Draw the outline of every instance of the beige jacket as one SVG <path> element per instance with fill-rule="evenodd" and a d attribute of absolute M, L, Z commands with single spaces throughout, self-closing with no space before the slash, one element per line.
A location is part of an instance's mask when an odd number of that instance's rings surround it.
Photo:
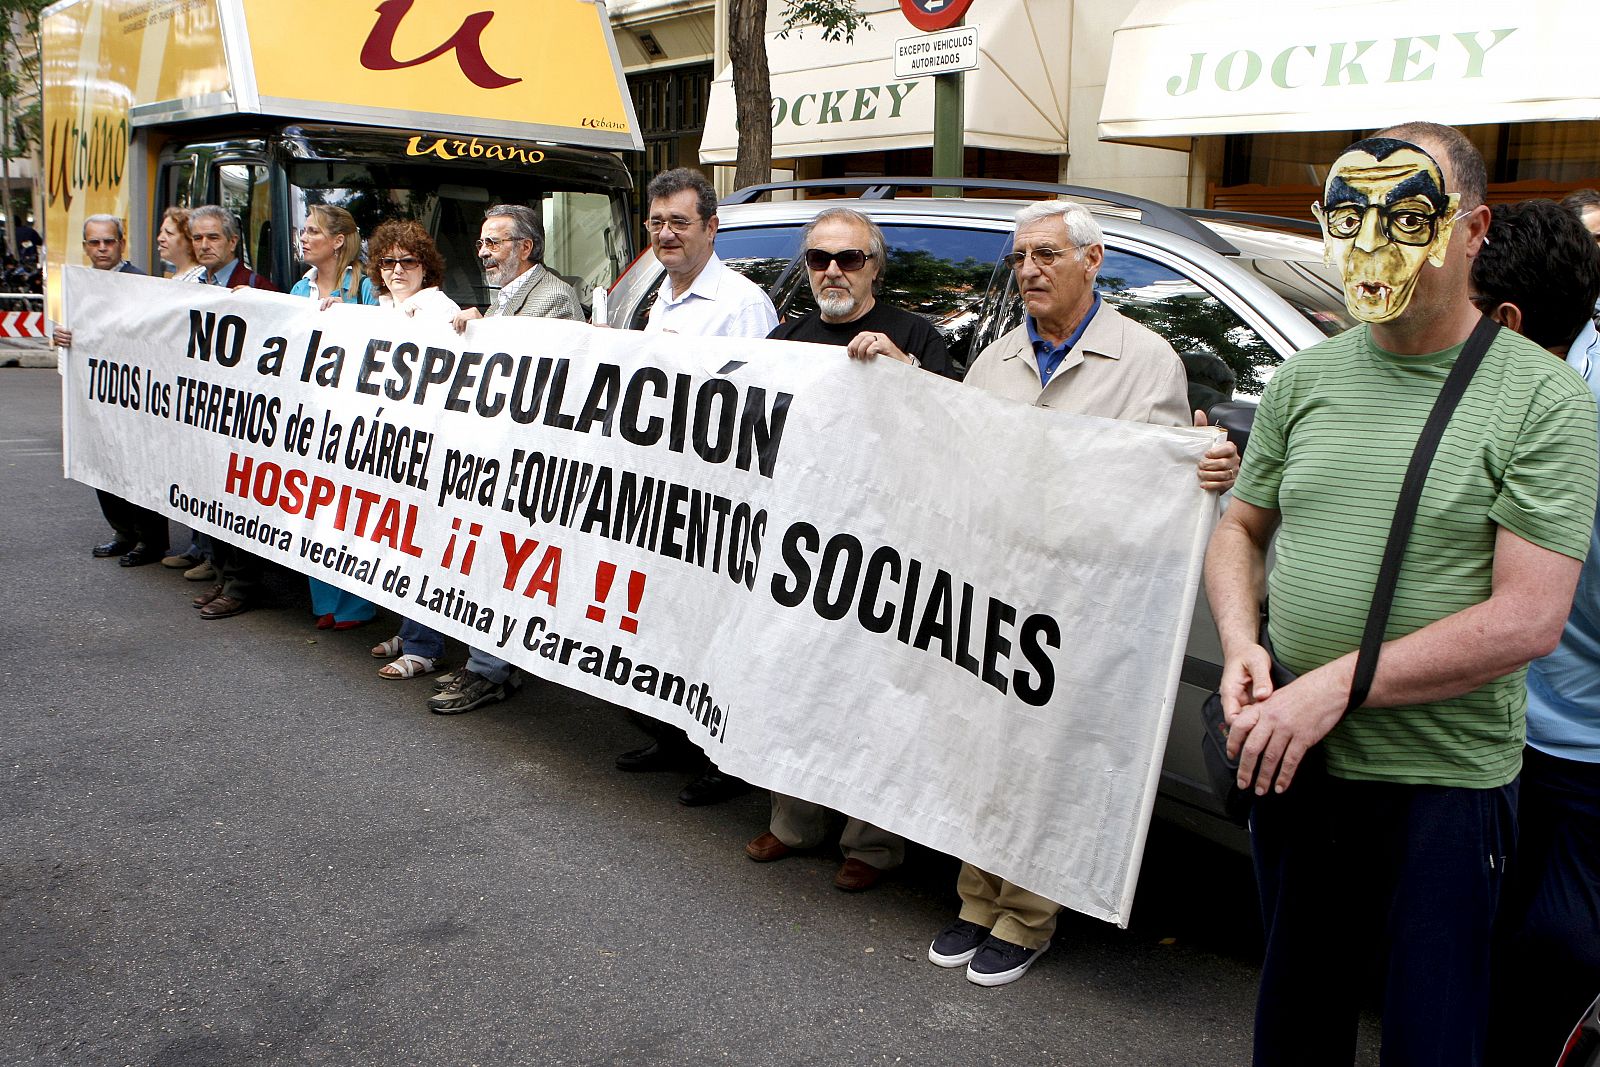
<path fill-rule="evenodd" d="M 999 395 L 1041 407 L 1094 416 L 1176 426 L 1191 425 L 1185 368 L 1170 345 L 1155 332 L 1119 314 L 1109 303 L 1103 301 L 1087 329 L 1043 388 L 1025 322 L 984 349 L 967 373 L 965 382 Z"/>

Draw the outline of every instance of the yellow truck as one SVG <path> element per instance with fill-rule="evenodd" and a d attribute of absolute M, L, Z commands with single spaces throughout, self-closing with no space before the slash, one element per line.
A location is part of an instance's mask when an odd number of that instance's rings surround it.
<path fill-rule="evenodd" d="M 155 275 L 161 272 L 154 239 L 165 207 L 219 203 L 239 217 L 244 261 L 286 289 L 304 272 L 295 240 L 310 205 L 329 202 L 351 211 L 364 234 L 389 218 L 415 218 L 433 234 L 446 261 L 445 291 L 460 304 L 484 305 L 489 297 L 473 248 L 484 207 L 503 201 L 539 209 L 547 230 L 547 264 L 586 294 L 596 285 L 608 286 L 633 257 L 629 175 L 616 152 L 643 147 L 604 5 L 590 0 L 163 0 L 63 0 L 43 12 L 47 313 L 59 310 L 61 266 L 88 262 L 80 246 L 83 221 L 100 212 L 126 220 L 130 260 Z"/>

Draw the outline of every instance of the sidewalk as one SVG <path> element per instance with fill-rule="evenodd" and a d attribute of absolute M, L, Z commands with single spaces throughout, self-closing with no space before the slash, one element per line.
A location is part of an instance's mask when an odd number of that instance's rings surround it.
<path fill-rule="evenodd" d="M 46 338 L 0 338 L 0 368 L 11 367 L 56 367 L 56 358 Z"/>

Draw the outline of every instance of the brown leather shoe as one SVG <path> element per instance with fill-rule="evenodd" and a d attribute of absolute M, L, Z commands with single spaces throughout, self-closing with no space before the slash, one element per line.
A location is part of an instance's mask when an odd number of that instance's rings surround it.
<path fill-rule="evenodd" d="M 201 609 L 222 595 L 224 586 L 220 583 L 210 587 L 203 593 L 193 598 L 191 602 L 196 609 Z"/>
<path fill-rule="evenodd" d="M 248 606 L 246 601 L 224 595 L 218 595 L 200 609 L 200 616 L 206 620 L 225 618 L 236 615 L 246 610 Z"/>
<path fill-rule="evenodd" d="M 754 861 L 764 863 L 781 859 L 791 854 L 794 850 L 770 832 L 765 832 L 746 844 L 745 849 L 747 856 Z"/>
<path fill-rule="evenodd" d="M 872 888 L 880 879 L 883 873 L 881 869 L 872 866 L 859 859 L 853 857 L 846 860 L 837 873 L 834 879 L 834 886 L 848 892 L 858 892 Z"/>

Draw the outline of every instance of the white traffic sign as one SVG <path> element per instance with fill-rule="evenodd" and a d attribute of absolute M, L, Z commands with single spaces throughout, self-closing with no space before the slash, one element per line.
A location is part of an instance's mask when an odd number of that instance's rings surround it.
<path fill-rule="evenodd" d="M 946 30 L 899 39 L 895 42 L 894 71 L 896 79 L 917 78 L 972 69 L 978 67 L 978 39 L 976 26 L 961 26 Z"/>

